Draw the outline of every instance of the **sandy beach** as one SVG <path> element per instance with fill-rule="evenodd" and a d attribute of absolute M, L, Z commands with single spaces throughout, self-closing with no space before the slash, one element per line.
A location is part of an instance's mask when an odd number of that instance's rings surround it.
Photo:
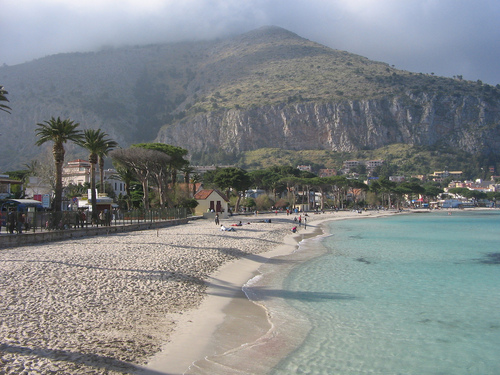
<path fill-rule="evenodd" d="M 319 223 L 340 218 L 378 216 L 376 212 L 363 213 L 342 212 L 309 215 L 307 231 L 303 227 L 292 236 L 293 217 L 285 214 L 238 217 L 222 221 L 227 227 L 241 220 L 245 224 L 232 232 L 222 232 L 211 220 L 194 220 L 187 224 L 155 230 L 133 232 L 0 250 L 0 336 L 0 373 L 11 374 L 121 374 L 125 373 L 174 374 L 187 372 L 190 364 L 208 354 L 211 335 L 224 318 L 224 310 L 234 299 L 248 304 L 244 309 L 252 309 L 251 302 L 241 297 L 243 284 L 253 276 L 261 265 L 274 257 L 295 251 L 298 241 L 318 231 Z M 253 307 L 257 320 L 262 312 Z"/>

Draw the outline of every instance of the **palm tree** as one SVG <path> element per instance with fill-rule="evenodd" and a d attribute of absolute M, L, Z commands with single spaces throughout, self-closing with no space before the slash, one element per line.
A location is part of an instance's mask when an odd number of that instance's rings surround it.
<path fill-rule="evenodd" d="M 56 172 L 54 204 L 54 211 L 61 211 L 62 191 L 62 170 L 64 162 L 65 151 L 64 144 L 68 141 L 79 142 L 82 137 L 81 131 L 75 129 L 80 125 L 68 119 L 62 120 L 58 117 L 56 120 L 53 116 L 49 121 L 45 121 L 37 124 L 38 127 L 35 132 L 39 139 L 35 144 L 39 146 L 49 141 L 54 142 L 52 151 L 54 159 Z"/>
<path fill-rule="evenodd" d="M 82 147 L 89 151 L 89 162 L 91 166 L 90 172 L 91 176 L 91 194 L 92 216 L 92 222 L 97 222 L 98 215 L 97 208 L 96 180 L 95 171 L 99 156 L 102 153 L 108 148 L 108 144 L 115 141 L 106 138 L 108 135 L 100 129 L 85 129 L 83 135 L 82 139 L 77 143 Z"/>
<path fill-rule="evenodd" d="M 100 192 L 103 193 L 105 192 L 104 173 L 104 157 L 108 155 L 109 152 L 113 149 L 118 146 L 118 143 L 112 140 L 109 140 L 103 148 L 98 154 L 98 158 L 100 177 Z"/>
<path fill-rule="evenodd" d="M 0 101 L 9 102 L 9 101 L 6 96 L 8 93 L 4 88 L 4 87 L 0 85 Z M 0 110 L 10 113 L 11 108 L 4 104 L 0 104 Z"/>

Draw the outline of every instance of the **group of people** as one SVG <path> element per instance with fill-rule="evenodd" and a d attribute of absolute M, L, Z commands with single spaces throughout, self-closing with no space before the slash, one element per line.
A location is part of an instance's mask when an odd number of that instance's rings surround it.
<path fill-rule="evenodd" d="M 220 226 L 220 231 L 235 231 L 234 227 L 243 225 L 241 221 L 240 220 L 238 224 L 233 224 L 229 227 L 224 226 L 226 225 L 220 224 L 220 218 L 218 213 L 216 213 L 215 216 L 214 221 L 217 226 L 221 225 Z M 304 216 L 300 215 L 294 217 L 294 222 L 298 223 L 299 228 L 300 227 L 304 224 L 304 229 L 307 229 L 307 213 L 305 213 Z M 292 232 L 295 233 L 298 231 L 297 226 L 297 225 L 296 225 L 292 227 Z M 267 222 L 272 222 L 270 221 L 272 220 L 268 219 L 264 221 Z M 287 214 L 289 214 L 289 212 L 287 209 Z"/>
<path fill-rule="evenodd" d="M 25 213 L 14 211 L 16 210 L 12 209 L 7 213 L 6 227 L 9 233 L 12 234 L 16 231 L 21 234 L 23 230 L 29 230 L 29 220 Z"/>
<path fill-rule="evenodd" d="M 294 217 L 294 222 L 298 222 L 299 227 L 303 226 L 302 225 L 302 221 L 304 224 L 304 229 L 308 228 L 307 227 L 307 212 L 302 219 L 302 215 L 299 215 L 299 217 Z"/>

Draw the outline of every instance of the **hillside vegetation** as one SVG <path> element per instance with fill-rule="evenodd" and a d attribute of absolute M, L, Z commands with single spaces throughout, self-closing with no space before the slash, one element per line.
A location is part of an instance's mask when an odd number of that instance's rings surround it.
<path fill-rule="evenodd" d="M 281 103 L 306 102 L 323 102 L 380 98 L 400 94 L 409 91 L 416 95 L 426 92 L 436 92 L 443 95 L 491 95 L 500 96 L 500 91 L 491 86 L 463 81 L 459 76 L 453 79 L 399 70 L 385 63 L 372 61 L 364 57 L 347 52 L 332 49 L 300 37 L 288 31 L 274 27 L 266 27 L 214 45 L 205 56 L 205 60 L 199 63 L 196 76 L 190 83 L 185 105 L 186 114 L 236 108 L 243 109 L 255 106 L 261 107 Z"/>
<path fill-rule="evenodd" d="M 305 160 L 313 157 L 312 151 L 296 151 L 303 149 L 318 149 L 318 164 L 330 165 L 329 159 L 340 160 L 347 151 L 378 148 L 385 141 L 391 143 L 435 144 L 448 132 L 456 137 L 452 141 L 462 148 L 463 134 L 470 132 L 467 148 L 483 153 L 478 144 L 490 142 L 485 148 L 491 154 L 500 148 L 499 112 L 500 88 L 463 80 L 459 77 L 446 78 L 400 70 L 383 62 L 376 62 L 355 54 L 329 48 L 277 27 L 265 27 L 235 37 L 214 41 L 174 43 L 104 49 L 96 52 L 59 54 L 18 65 L 0 67 L 0 82 L 9 93 L 8 100 L 13 113 L 1 117 L 3 146 L 0 150 L 0 171 L 18 169 L 46 151 L 34 146 L 36 124 L 58 116 L 79 122 L 82 128 L 101 128 L 124 148 L 134 143 L 159 141 L 161 135 L 167 143 L 189 149 L 194 163 L 212 164 L 224 159 L 239 160 L 252 166 L 251 151 L 269 147 L 269 138 L 273 133 L 276 140 L 284 138 L 280 132 L 291 134 L 280 148 L 306 153 Z M 87 157 L 84 151 L 68 144 L 68 158 Z M 312 132 L 306 128 L 313 124 L 325 138 L 307 139 Z M 362 128 L 373 123 L 377 126 L 377 137 L 369 137 L 375 132 Z M 426 132 L 440 136 L 425 138 Z M 477 128 L 469 132 L 471 125 L 478 123 Z M 332 110 L 337 118 L 332 124 Z M 429 110 L 433 113 L 422 121 Z M 390 117 L 396 110 L 398 118 Z M 319 144 L 326 138 L 330 139 L 327 143 Z M 424 121 L 436 121 L 430 125 Z"/>
<path fill-rule="evenodd" d="M 362 150 L 351 153 L 345 152 L 335 152 L 324 150 L 302 150 L 298 151 L 277 149 L 262 149 L 246 152 L 234 163 L 244 169 L 251 170 L 263 169 L 277 165 L 281 165 L 297 167 L 299 165 L 310 165 L 316 174 L 320 168 L 341 169 L 345 160 L 356 160 L 363 161 L 380 159 L 385 161 L 386 166 L 393 175 L 401 175 L 410 176 L 431 174 L 435 171 L 450 170 L 459 170 L 463 172 L 465 178 L 472 178 L 483 175 L 483 171 L 490 166 L 498 168 L 497 159 L 473 155 L 454 149 L 447 149 L 438 147 L 434 149 L 400 144 L 394 144 L 374 150 Z M 230 157 L 225 162 L 231 162 Z"/>

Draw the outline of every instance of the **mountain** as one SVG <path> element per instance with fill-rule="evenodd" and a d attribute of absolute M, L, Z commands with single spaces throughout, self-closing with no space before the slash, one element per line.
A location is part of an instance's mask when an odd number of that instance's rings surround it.
<path fill-rule="evenodd" d="M 265 27 L 235 37 L 214 41 L 177 43 L 105 49 L 97 52 L 53 55 L 20 65 L 0 67 L 0 82 L 7 90 L 12 114 L 0 114 L 1 136 L 0 171 L 16 169 L 41 155 L 43 149 L 34 146 L 36 124 L 54 117 L 69 118 L 81 124 L 82 128 L 102 128 L 124 148 L 133 143 L 158 141 L 189 149 L 194 162 L 216 160 L 222 156 L 235 158 L 244 152 L 264 148 L 278 148 L 288 150 L 324 150 L 340 152 L 374 149 L 396 143 L 423 146 L 459 148 L 473 154 L 498 155 L 500 150 L 500 88 L 477 82 L 464 81 L 459 77 L 447 78 L 399 70 L 389 65 L 346 52 L 329 48 L 277 27 Z M 69 145 L 67 158 L 87 155 L 80 149 Z"/>

